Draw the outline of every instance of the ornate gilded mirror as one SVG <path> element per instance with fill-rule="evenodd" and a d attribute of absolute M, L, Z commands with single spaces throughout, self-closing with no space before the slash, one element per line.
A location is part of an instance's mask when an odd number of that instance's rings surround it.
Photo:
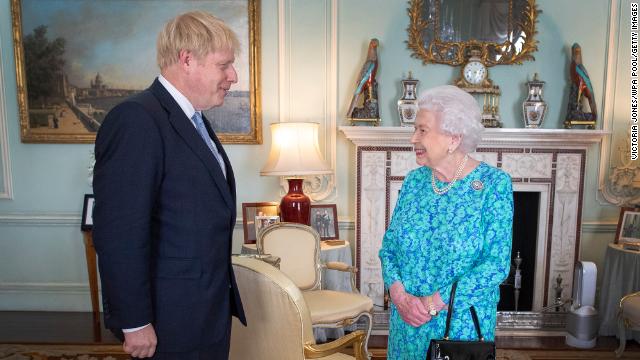
<path fill-rule="evenodd" d="M 409 14 L 410 22 L 408 29 L 408 48 L 412 50 L 412 56 L 423 60 L 423 63 L 438 63 L 456 66 L 465 63 L 470 48 L 480 48 L 482 62 L 488 66 L 503 64 L 520 64 L 525 60 L 535 60 L 531 54 L 537 50 L 537 40 L 535 40 L 537 16 L 540 12 L 533 0 L 410 0 Z"/>

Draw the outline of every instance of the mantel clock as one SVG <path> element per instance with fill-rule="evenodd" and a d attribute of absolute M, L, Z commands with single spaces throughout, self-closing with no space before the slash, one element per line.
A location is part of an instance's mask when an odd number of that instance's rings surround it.
<path fill-rule="evenodd" d="M 501 92 L 499 88 L 489 77 L 488 67 L 482 60 L 480 49 L 471 49 L 467 61 L 460 67 L 460 78 L 455 81 L 455 85 L 473 95 L 482 106 L 482 123 L 487 128 L 494 128 L 503 127 L 499 115 L 499 99 Z"/>

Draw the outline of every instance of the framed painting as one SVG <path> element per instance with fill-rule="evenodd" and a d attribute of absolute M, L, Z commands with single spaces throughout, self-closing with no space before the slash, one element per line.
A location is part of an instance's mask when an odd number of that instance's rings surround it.
<path fill-rule="evenodd" d="M 337 216 L 337 208 L 335 204 L 312 204 L 310 210 L 310 218 L 311 226 L 319 233 L 321 240 L 339 239 L 339 234 Z"/>
<path fill-rule="evenodd" d="M 620 213 L 615 239 L 615 243 L 640 242 L 640 208 L 622 207 Z"/>
<path fill-rule="evenodd" d="M 262 144 L 262 131 L 260 89 L 260 0 L 217 1 L 213 0 L 163 0 L 160 5 L 157 1 L 137 0 L 112 0 L 106 1 L 84 0 L 11 0 L 12 17 L 21 139 L 26 143 L 93 143 L 97 131 L 109 110 L 126 98 L 149 87 L 159 72 L 156 62 L 156 38 L 166 22 L 178 14 L 194 10 L 207 11 L 220 18 L 235 31 L 241 45 L 234 64 L 238 74 L 238 83 L 234 84 L 225 99 L 224 105 L 204 112 L 222 143 L 251 144 Z"/>
<path fill-rule="evenodd" d="M 262 225 L 268 225 L 277 222 L 276 217 L 279 219 L 279 202 L 259 202 L 255 203 L 242 203 L 243 228 L 244 234 L 244 244 L 256 244 L 256 236 Z M 256 221 L 261 222 L 256 227 Z"/>

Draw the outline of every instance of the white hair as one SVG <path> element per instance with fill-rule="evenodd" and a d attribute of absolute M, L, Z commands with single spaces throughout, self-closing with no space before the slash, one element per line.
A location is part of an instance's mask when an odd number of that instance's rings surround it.
<path fill-rule="evenodd" d="M 418 102 L 419 109 L 436 113 L 436 117 L 439 121 L 441 131 L 449 135 L 461 135 L 460 149 L 465 153 L 469 153 L 474 152 L 481 140 L 484 127 L 481 122 L 481 112 L 477 102 L 470 94 L 455 86 L 449 85 L 445 85 L 432 88 L 421 92 Z"/>

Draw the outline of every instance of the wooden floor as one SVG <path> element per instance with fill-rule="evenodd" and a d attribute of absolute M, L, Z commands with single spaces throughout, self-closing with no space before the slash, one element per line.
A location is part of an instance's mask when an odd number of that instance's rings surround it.
<path fill-rule="evenodd" d="M 120 342 L 111 333 L 102 326 L 94 329 L 91 313 L 73 312 L 0 312 L 0 343 L 46 343 L 69 344 L 116 344 Z"/>
<path fill-rule="evenodd" d="M 44 343 L 67 344 L 119 344 L 118 340 L 104 327 L 94 328 L 91 313 L 67 312 L 0 312 L 0 343 Z M 498 349 L 538 349 L 561 350 L 574 349 L 565 344 L 564 337 L 526 336 L 511 337 L 507 336 L 498 336 L 495 341 Z M 372 336 L 369 346 L 376 360 L 385 358 L 387 336 Z M 617 348 L 618 344 L 616 337 L 599 337 L 594 350 L 611 351 Z M 634 341 L 628 341 L 625 352 L 636 353 L 640 354 L 640 345 Z"/>

